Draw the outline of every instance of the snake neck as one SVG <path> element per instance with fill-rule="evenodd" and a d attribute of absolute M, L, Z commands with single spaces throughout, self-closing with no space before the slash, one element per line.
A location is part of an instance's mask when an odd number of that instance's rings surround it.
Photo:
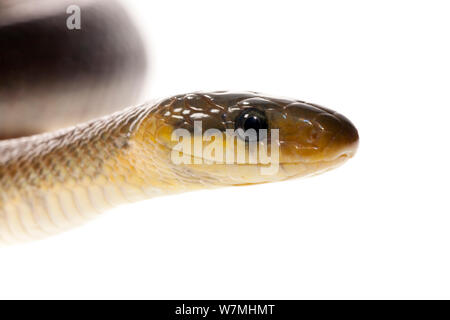
<path fill-rule="evenodd" d="M 40 202 L 46 202 L 48 195 L 57 196 L 62 192 L 80 188 L 85 189 L 88 193 L 95 189 L 99 189 L 104 195 L 104 202 L 111 205 L 128 200 L 138 200 L 142 198 L 151 196 L 149 186 L 130 174 L 131 170 L 139 170 L 137 161 L 140 145 L 133 139 L 139 131 L 142 121 L 148 114 L 152 108 L 149 104 L 137 107 L 133 107 L 106 117 L 101 118 L 75 127 L 48 134 L 44 134 L 0 142 L 0 210 L 6 206 L 13 206 L 24 203 L 30 207 L 34 207 Z"/>
<path fill-rule="evenodd" d="M 151 104 L 137 107 L 133 107 L 106 117 L 101 118 L 79 126 L 52 133 L 0 142 L 0 241 L 13 242 L 45 237 L 50 234 L 58 233 L 79 224 L 105 210 L 119 205 L 173 192 L 170 187 L 172 178 L 170 171 L 164 168 L 166 153 L 153 141 L 154 121 L 150 115 L 152 108 Z"/>

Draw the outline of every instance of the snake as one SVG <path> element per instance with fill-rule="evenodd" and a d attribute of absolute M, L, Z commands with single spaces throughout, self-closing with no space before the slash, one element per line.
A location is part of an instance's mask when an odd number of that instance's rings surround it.
<path fill-rule="evenodd" d="M 204 189 L 259 184 L 315 175 L 336 168 L 355 155 L 359 142 L 358 131 L 348 118 L 326 107 L 296 99 L 280 97 L 249 91 L 221 91 L 184 93 L 142 104 L 136 103 L 148 66 L 144 45 L 138 30 L 118 2 L 109 0 L 82 0 L 83 28 L 77 31 L 67 30 L 65 22 L 68 2 L 48 0 L 40 1 L 20 1 L 0 0 L 0 47 L 5 49 L 0 52 L 0 205 L 0 244 L 7 245 L 43 239 L 81 225 L 114 207 L 159 196 Z M 266 158 L 262 156 L 261 150 L 267 150 Z"/>

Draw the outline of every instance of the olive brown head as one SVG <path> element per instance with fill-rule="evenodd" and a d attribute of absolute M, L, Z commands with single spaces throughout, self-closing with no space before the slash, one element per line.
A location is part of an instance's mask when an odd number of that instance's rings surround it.
<path fill-rule="evenodd" d="M 156 136 L 157 142 L 165 146 L 179 169 L 192 175 L 198 175 L 228 185 L 260 183 L 316 174 L 335 168 L 353 156 L 357 150 L 359 138 L 357 128 L 343 115 L 321 106 L 293 99 L 275 97 L 252 92 L 230 92 L 220 91 L 211 93 L 201 92 L 179 95 L 159 102 L 153 113 L 159 124 Z"/>

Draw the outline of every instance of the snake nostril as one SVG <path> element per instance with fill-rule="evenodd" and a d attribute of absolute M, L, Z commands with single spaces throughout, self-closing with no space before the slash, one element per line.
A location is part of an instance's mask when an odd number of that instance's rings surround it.
<path fill-rule="evenodd" d="M 319 126 L 315 125 L 313 125 L 309 134 L 308 139 L 307 137 L 307 142 L 311 144 L 315 144 L 320 138 L 321 134 L 320 135 L 321 129 Z"/>

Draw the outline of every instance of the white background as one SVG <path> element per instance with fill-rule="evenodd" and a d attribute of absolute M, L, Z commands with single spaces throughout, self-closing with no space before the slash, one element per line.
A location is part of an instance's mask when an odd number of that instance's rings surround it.
<path fill-rule="evenodd" d="M 449 134 L 450 98 L 450 9 L 446 1 L 159 1 L 128 0 L 128 5 L 149 44 L 152 63 L 149 85 L 143 100 L 196 90 L 238 89 L 259 91 L 311 101 L 335 109 L 349 117 L 359 129 L 361 141 L 357 156 L 339 169 L 315 178 L 259 186 L 223 189 L 159 198 L 117 209 L 81 228 L 44 241 L 3 249 L 0 253 L 0 298 L 7 298 L 310 298 L 450 298 Z"/>

